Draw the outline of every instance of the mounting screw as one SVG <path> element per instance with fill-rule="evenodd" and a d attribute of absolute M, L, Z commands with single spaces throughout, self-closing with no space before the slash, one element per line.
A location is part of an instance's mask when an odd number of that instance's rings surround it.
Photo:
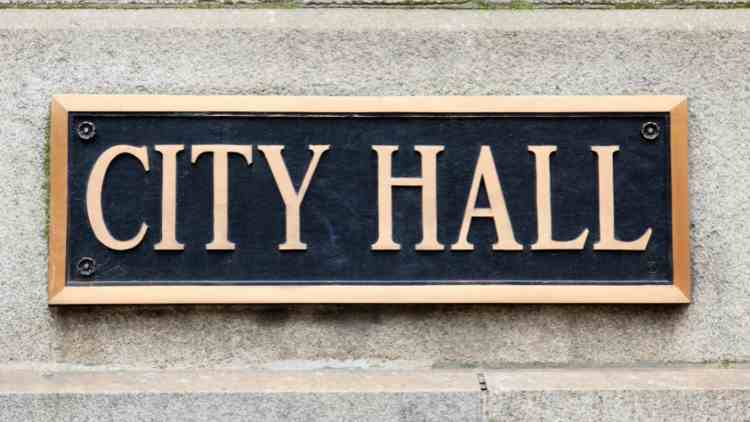
<path fill-rule="evenodd" d="M 642 125 L 641 130 L 641 135 L 643 139 L 650 141 L 654 141 L 659 137 L 660 133 L 660 129 L 659 125 L 655 122 L 647 122 Z"/>
<path fill-rule="evenodd" d="M 81 140 L 88 141 L 94 138 L 96 134 L 96 128 L 93 122 L 89 121 L 83 121 L 78 124 L 76 131 L 78 136 Z"/>
<path fill-rule="evenodd" d="M 93 275 L 95 271 L 96 267 L 96 263 L 94 259 L 90 257 L 83 257 L 78 261 L 77 266 L 78 273 L 82 276 L 87 277 Z"/>

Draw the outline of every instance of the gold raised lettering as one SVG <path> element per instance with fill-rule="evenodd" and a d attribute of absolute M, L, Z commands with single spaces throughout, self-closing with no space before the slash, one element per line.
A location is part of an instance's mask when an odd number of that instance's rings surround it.
<path fill-rule="evenodd" d="M 105 176 L 112 161 L 119 156 L 125 154 L 132 155 L 140 161 L 145 171 L 149 171 L 148 149 L 144 146 L 138 147 L 127 145 L 116 145 L 103 152 L 94 164 L 87 183 L 86 202 L 88 216 L 91 227 L 96 237 L 102 244 L 111 249 L 121 251 L 134 248 L 142 242 L 148 228 L 148 224 L 142 223 L 136 235 L 129 240 L 119 240 L 113 237 L 108 229 L 103 215 L 102 202 L 102 193 Z"/>
<path fill-rule="evenodd" d="M 599 220 L 600 232 L 600 240 L 594 244 L 594 250 L 613 250 L 642 251 L 646 249 L 652 233 L 652 229 L 648 228 L 642 236 L 636 240 L 632 241 L 625 241 L 617 240 L 615 236 L 614 205 L 613 157 L 615 152 L 619 151 L 619 146 L 611 145 L 613 146 L 592 146 L 591 150 L 597 155 L 598 165 Z"/>
<path fill-rule="evenodd" d="M 429 146 L 421 145 L 413 147 L 420 154 L 422 162 L 422 177 L 392 177 L 392 154 L 398 150 L 398 146 L 382 145 L 376 145 L 371 148 L 376 151 L 378 159 L 378 240 L 370 246 L 372 250 L 400 250 L 400 245 L 392 240 L 393 227 L 392 214 L 392 195 L 393 187 L 416 187 L 421 188 L 422 198 L 422 240 L 415 246 L 415 250 L 422 251 L 435 251 L 444 249 L 444 245 L 437 240 L 437 155 L 445 148 L 441 146 Z"/>
<path fill-rule="evenodd" d="M 191 153 L 191 162 L 195 163 L 202 154 L 207 152 L 212 154 L 213 158 L 213 240 L 205 246 L 207 250 L 235 250 L 235 244 L 228 240 L 228 157 L 230 153 L 239 154 L 244 157 L 248 165 L 252 164 L 252 147 L 249 145 L 193 145 Z"/>
<path fill-rule="evenodd" d="M 551 188 L 550 161 L 550 155 L 557 150 L 557 146 L 547 145 L 528 146 L 528 150 L 535 155 L 536 169 L 536 198 L 538 237 L 536 242 L 531 246 L 532 250 L 583 250 L 589 231 L 587 228 L 574 240 L 564 241 L 553 240 L 552 229 Z"/>
<path fill-rule="evenodd" d="M 310 145 L 309 149 L 313 152 L 313 156 L 302 181 L 299 191 L 295 191 L 292 181 L 282 155 L 283 146 L 277 145 L 257 146 L 264 155 L 268 163 L 280 194 L 285 205 L 286 213 L 286 241 L 279 245 L 279 250 L 307 250 L 307 245 L 300 240 L 300 210 L 302 202 L 322 155 L 331 147 L 327 145 Z"/>
<path fill-rule="evenodd" d="M 496 227 L 497 242 L 493 245 L 492 250 L 510 250 L 515 251 L 524 249 L 522 245 L 516 241 L 502 189 L 490 147 L 485 145 L 481 147 L 460 230 L 458 240 L 451 246 L 451 250 L 474 250 L 474 245 L 468 241 L 468 234 L 473 218 L 492 218 Z M 479 190 L 482 183 L 484 183 L 489 201 L 490 208 L 477 208 L 476 203 Z"/>

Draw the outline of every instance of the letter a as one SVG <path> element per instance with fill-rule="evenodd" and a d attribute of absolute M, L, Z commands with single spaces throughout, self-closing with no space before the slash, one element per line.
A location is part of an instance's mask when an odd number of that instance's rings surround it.
<path fill-rule="evenodd" d="M 468 235 L 472 219 L 476 217 L 485 218 L 492 218 L 496 227 L 497 241 L 493 246 L 492 250 L 510 250 L 515 251 L 522 250 L 523 246 L 516 241 L 499 179 L 497 173 L 492 153 L 489 147 L 485 145 L 481 148 L 474 175 L 458 239 L 451 247 L 452 250 L 474 250 L 474 245 L 468 241 Z M 482 183 L 484 183 L 490 204 L 490 208 L 477 208 L 476 203 L 479 190 Z"/>

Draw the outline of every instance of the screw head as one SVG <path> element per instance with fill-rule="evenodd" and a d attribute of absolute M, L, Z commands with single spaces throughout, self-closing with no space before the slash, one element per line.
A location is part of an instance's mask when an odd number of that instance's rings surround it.
<path fill-rule="evenodd" d="M 641 130 L 641 135 L 643 139 L 650 141 L 654 141 L 659 137 L 660 133 L 660 129 L 659 125 L 655 122 L 647 122 L 642 125 Z"/>
<path fill-rule="evenodd" d="M 81 276 L 88 277 L 94 274 L 96 269 L 96 263 L 94 259 L 90 257 L 82 257 L 78 262 L 76 266 L 78 272 Z"/>
<path fill-rule="evenodd" d="M 80 139 L 86 141 L 92 140 L 96 134 L 96 128 L 93 122 L 89 121 L 83 121 L 78 124 L 76 130 L 77 134 Z"/>

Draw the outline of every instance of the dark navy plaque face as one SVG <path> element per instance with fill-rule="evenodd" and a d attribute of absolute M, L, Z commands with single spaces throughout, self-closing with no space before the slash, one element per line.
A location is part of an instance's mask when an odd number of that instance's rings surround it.
<path fill-rule="evenodd" d="M 672 224 L 670 186 L 669 114 L 441 115 L 326 115 L 75 113 L 69 115 L 69 150 L 68 285 L 345 284 L 672 284 Z M 422 238 L 420 188 L 395 187 L 393 197 L 393 240 L 401 245 L 400 251 L 375 251 L 370 248 L 378 236 L 378 161 L 372 145 L 395 145 L 400 148 L 393 156 L 393 177 L 420 177 L 421 161 L 414 145 L 444 145 L 437 159 L 438 240 L 446 246 L 444 251 L 416 251 L 414 247 Z M 469 234 L 474 251 L 451 250 L 459 233 L 481 145 L 491 146 L 516 240 L 523 245 L 523 251 L 492 251 L 496 236 L 492 219 L 474 217 Z M 301 239 L 308 247 L 301 251 L 281 251 L 277 246 L 285 241 L 285 206 L 260 145 L 284 145 L 283 158 L 297 190 L 313 155 L 307 145 L 326 144 L 331 147 L 321 158 L 301 206 Z M 121 144 L 147 147 L 150 169 L 147 173 L 135 157 L 121 154 L 109 167 L 102 192 L 103 217 L 111 233 L 117 239 L 133 238 L 142 222 L 150 227 L 139 246 L 122 252 L 109 249 L 97 240 L 86 212 L 87 180 L 97 159 L 108 148 Z M 207 251 L 205 246 L 213 238 L 213 159 L 208 155 L 191 164 L 191 146 L 199 144 L 229 144 L 252 145 L 251 166 L 237 153 L 229 157 L 229 238 L 237 247 L 232 251 Z M 653 231 L 645 251 L 595 251 L 592 246 L 599 238 L 597 158 L 590 147 L 615 144 L 621 149 L 614 156 L 615 237 L 624 240 L 637 240 L 649 226 Z M 530 245 L 537 240 L 535 157 L 527 148 L 534 145 L 557 145 L 550 159 L 553 239 L 570 241 L 588 227 L 590 233 L 582 251 L 532 251 Z M 161 239 L 162 156 L 154 149 L 155 145 L 178 144 L 186 147 L 177 156 L 177 240 L 185 245 L 183 251 L 156 251 L 153 246 Z M 81 141 L 75 129 L 83 121 L 93 121 L 97 132 L 93 140 Z M 656 141 L 644 140 L 641 133 L 643 123 L 656 122 L 662 130 Z M 94 258 L 95 270 L 92 275 L 82 275 L 78 263 L 84 257 Z M 478 206 L 489 206 L 485 187 L 480 188 Z"/>

